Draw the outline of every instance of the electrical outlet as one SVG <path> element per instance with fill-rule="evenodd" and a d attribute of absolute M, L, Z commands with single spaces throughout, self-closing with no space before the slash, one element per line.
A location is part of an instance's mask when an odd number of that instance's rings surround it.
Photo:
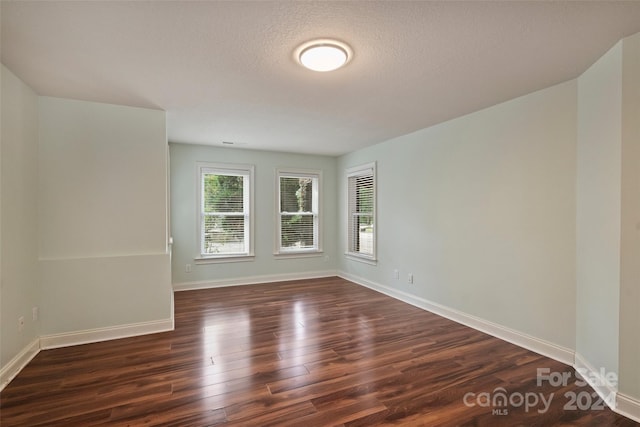
<path fill-rule="evenodd" d="M 187 273 L 191 273 L 192 271 L 192 265 L 190 264 L 186 264 L 185 268 L 185 272 Z"/>
<path fill-rule="evenodd" d="M 399 278 L 399 271 L 398 269 L 394 269 L 393 272 L 393 278 L 396 280 L 400 279 Z"/>
<path fill-rule="evenodd" d="M 33 321 L 37 321 L 39 317 L 39 310 L 37 306 L 32 308 L 32 319 Z"/>
<path fill-rule="evenodd" d="M 412 273 L 409 273 L 407 277 L 407 283 L 412 284 L 414 283 L 414 278 Z"/>
<path fill-rule="evenodd" d="M 18 328 L 19 332 L 22 332 L 24 328 L 24 318 L 22 315 L 18 320 Z"/>

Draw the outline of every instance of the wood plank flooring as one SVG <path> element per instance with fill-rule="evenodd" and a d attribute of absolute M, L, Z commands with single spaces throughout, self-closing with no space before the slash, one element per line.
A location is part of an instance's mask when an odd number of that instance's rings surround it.
<path fill-rule="evenodd" d="M 634 426 L 639 425 L 607 409 L 569 410 L 571 393 L 582 396 L 581 406 L 590 408 L 598 402 L 585 402 L 593 390 L 576 385 L 573 368 L 338 278 L 329 278 L 175 293 L 175 331 L 106 342 L 42 351 L 0 395 L 0 426 L 51 426 L 134 425 L 195 426 L 225 425 L 242 426 L 370 426 L 374 425 L 443 426 L 538 426 L 561 425 L 603 426 Z M 572 377 L 566 386 L 537 385 L 537 368 L 547 368 L 552 372 L 566 372 Z M 533 406 L 533 396 L 551 401 L 547 411 L 541 401 Z M 496 399 L 501 392 L 508 397 L 506 406 Z M 522 399 L 527 399 L 532 404 L 526 409 Z"/>

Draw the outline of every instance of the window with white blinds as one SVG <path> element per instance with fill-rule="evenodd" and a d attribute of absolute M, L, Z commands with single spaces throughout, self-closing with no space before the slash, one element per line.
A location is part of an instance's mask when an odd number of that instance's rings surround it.
<path fill-rule="evenodd" d="M 276 174 L 277 180 L 278 196 L 277 205 L 276 244 L 275 253 L 278 255 L 320 252 L 322 250 L 320 235 L 320 187 L 321 175 L 320 171 L 311 171 L 278 169 Z"/>
<path fill-rule="evenodd" d="M 376 256 L 376 188 L 375 163 L 364 165 L 347 170 L 348 192 L 348 247 L 347 254 L 359 258 L 370 260 L 375 260 Z"/>
<path fill-rule="evenodd" d="M 252 233 L 253 166 L 249 165 L 227 165 L 208 163 L 198 163 L 199 189 L 198 193 L 199 215 L 199 251 L 202 258 L 216 258 L 253 256 Z"/>

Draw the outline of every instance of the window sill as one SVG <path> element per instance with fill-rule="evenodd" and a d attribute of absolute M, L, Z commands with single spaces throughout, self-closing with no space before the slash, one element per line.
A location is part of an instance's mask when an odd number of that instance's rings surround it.
<path fill-rule="evenodd" d="M 254 261 L 256 255 L 250 254 L 252 255 L 234 255 L 211 257 L 196 257 L 194 260 L 195 264 L 211 264 L 224 263 L 241 262 L 245 262 Z"/>
<path fill-rule="evenodd" d="M 347 259 L 363 263 L 371 265 L 377 265 L 377 259 L 352 253 L 345 253 L 345 256 Z"/>
<path fill-rule="evenodd" d="M 320 257 L 324 254 L 322 250 L 313 250 L 315 251 L 284 252 L 275 252 L 273 256 L 277 259 L 307 258 Z"/>

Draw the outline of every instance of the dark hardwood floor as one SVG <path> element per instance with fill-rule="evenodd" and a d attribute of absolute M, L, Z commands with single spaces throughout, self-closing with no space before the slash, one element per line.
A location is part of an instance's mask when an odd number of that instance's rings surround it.
<path fill-rule="evenodd" d="M 590 388 L 576 386 L 573 368 L 338 278 L 330 278 L 175 293 L 176 329 L 170 332 L 40 352 L 0 395 L 0 425 L 5 426 L 46 426 L 133 425 L 205 426 L 222 424 L 244 426 L 357 426 L 388 425 L 542 426 L 555 425 L 606 426 L 634 426 L 639 425 L 605 408 L 598 410 Z M 552 387 L 547 380 L 537 385 L 537 368 L 547 368 L 552 372 L 566 372 L 572 377 L 565 386 Z M 571 396 L 581 396 L 580 406 L 597 409 L 571 410 Z M 507 405 L 501 405 L 500 394 L 507 397 Z M 551 402 L 547 409 L 541 398 Z"/>

